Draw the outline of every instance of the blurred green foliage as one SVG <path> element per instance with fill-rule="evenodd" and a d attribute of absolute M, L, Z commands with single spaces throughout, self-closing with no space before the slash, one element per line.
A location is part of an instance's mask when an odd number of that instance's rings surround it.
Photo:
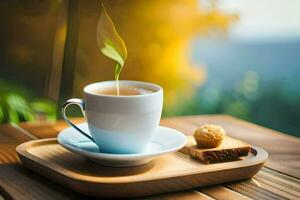
<path fill-rule="evenodd" d="M 44 120 L 52 121 L 56 119 L 56 104 L 50 100 L 44 99 L 36 99 L 32 98 L 29 92 L 23 89 L 5 81 L 0 80 L 0 123 L 18 123 L 23 121 L 27 121 Z"/>
<path fill-rule="evenodd" d="M 229 88 L 216 82 L 211 83 L 202 88 L 200 88 L 194 98 L 184 100 L 185 103 L 179 106 L 171 112 L 165 113 L 165 116 L 180 115 L 216 114 L 227 114 L 249 121 L 299 137 L 299 125 L 300 112 L 297 111 L 298 107 L 297 106 L 300 100 L 300 93 L 294 92 L 298 89 L 292 89 L 298 86 L 291 84 L 287 84 L 284 80 L 271 84 L 263 84 L 259 75 L 254 71 L 247 71 L 241 79 L 241 81 L 237 82 L 234 88 Z"/>

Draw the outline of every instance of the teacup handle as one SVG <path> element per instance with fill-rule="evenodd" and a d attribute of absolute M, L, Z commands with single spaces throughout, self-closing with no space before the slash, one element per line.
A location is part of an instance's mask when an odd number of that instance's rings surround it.
<path fill-rule="evenodd" d="M 62 109 L 62 115 L 64 119 L 70 126 L 74 128 L 80 133 L 94 142 L 95 142 L 93 138 L 89 135 L 83 131 L 72 122 L 70 121 L 66 115 L 66 110 L 68 106 L 73 105 L 77 105 L 81 110 L 83 114 L 83 116 L 85 116 L 84 107 L 84 103 L 82 99 L 74 98 L 68 100 L 63 104 Z"/>

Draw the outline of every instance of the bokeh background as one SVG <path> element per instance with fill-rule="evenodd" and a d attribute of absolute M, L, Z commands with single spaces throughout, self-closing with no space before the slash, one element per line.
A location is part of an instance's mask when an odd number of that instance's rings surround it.
<path fill-rule="evenodd" d="M 18 123 L 22 121 L 52 121 L 59 118 L 59 109 L 62 102 L 71 97 L 82 97 L 82 88 L 89 83 L 114 79 L 114 63 L 101 54 L 96 43 L 96 28 L 102 1 L 113 20 L 118 31 L 125 41 L 128 51 L 128 57 L 120 78 L 154 82 L 163 86 L 165 93 L 164 117 L 171 116 L 205 114 L 227 114 L 300 137 L 300 2 L 296 0 L 281 1 L 277 0 L 151 0 L 118 0 L 110 1 L 88 0 L 12 0 L 0 2 L 0 21 L 1 25 L 0 40 L 0 123 Z M 74 110 L 71 114 L 78 116 L 78 111 Z"/>

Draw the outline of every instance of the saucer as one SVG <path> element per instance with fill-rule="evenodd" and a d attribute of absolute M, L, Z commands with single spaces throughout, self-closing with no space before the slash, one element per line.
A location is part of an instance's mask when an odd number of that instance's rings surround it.
<path fill-rule="evenodd" d="M 81 155 L 104 166 L 121 167 L 125 167 L 136 166 L 140 165 L 145 164 L 157 157 L 169 153 L 174 152 L 180 149 L 184 146 L 186 142 L 186 138 L 184 134 L 176 130 L 167 127 L 159 126 L 151 141 L 146 148 L 145 152 L 134 154 L 117 154 L 101 153 L 97 145 L 93 142 L 79 133 L 72 127 L 65 129 L 59 133 L 58 138 L 58 143 L 67 149 L 73 152 Z M 76 125 L 86 133 L 89 134 L 88 126 L 86 122 Z"/>

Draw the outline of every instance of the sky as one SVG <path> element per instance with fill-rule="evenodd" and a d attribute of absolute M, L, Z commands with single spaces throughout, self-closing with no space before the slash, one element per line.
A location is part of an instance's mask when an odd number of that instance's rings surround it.
<path fill-rule="evenodd" d="M 300 0 L 219 0 L 219 9 L 227 13 L 237 13 L 241 19 L 231 27 L 229 35 L 230 39 L 241 40 L 296 40 L 300 39 Z"/>

